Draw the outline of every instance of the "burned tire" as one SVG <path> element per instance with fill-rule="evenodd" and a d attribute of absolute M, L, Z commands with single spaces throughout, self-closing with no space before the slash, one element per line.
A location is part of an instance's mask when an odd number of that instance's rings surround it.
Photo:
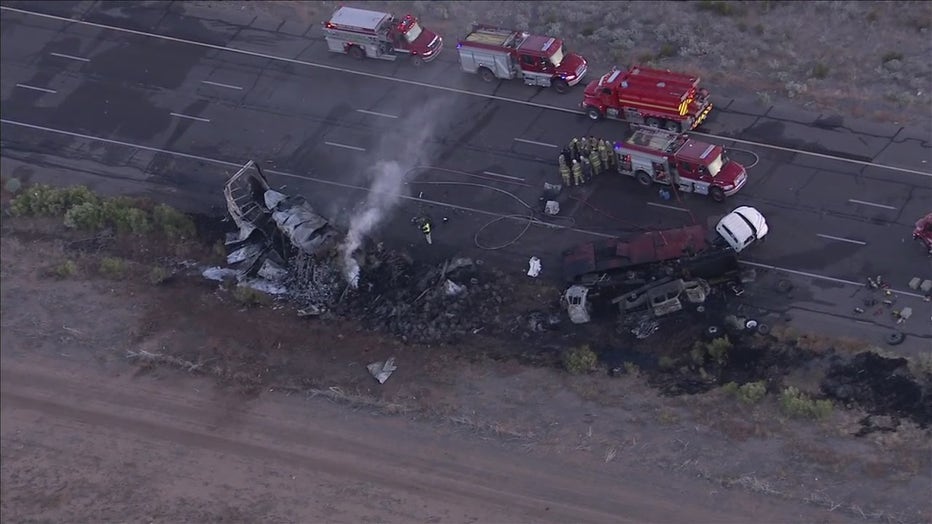
<path fill-rule="evenodd" d="M 586 107 L 586 115 L 590 120 L 597 121 L 603 118 L 603 113 L 597 108 L 592 106 Z"/>
<path fill-rule="evenodd" d="M 490 83 L 495 80 L 495 76 L 493 72 L 489 69 L 484 67 L 479 69 L 478 74 L 481 79 L 485 82 Z"/>
<path fill-rule="evenodd" d="M 361 60 L 365 58 L 365 51 L 361 48 L 357 46 L 350 46 L 348 50 L 347 49 L 347 54 L 352 58 L 357 60 Z"/>
<path fill-rule="evenodd" d="M 757 333 L 758 333 L 765 336 L 769 334 L 770 334 L 771 330 L 769 325 L 762 323 L 760 323 L 757 327 Z"/>
<path fill-rule="evenodd" d="M 905 334 L 901 332 L 897 331 L 892 331 L 885 336 L 885 342 L 889 345 L 898 345 L 902 343 L 905 339 Z"/>
<path fill-rule="evenodd" d="M 659 128 L 661 127 L 661 123 L 660 119 L 651 117 L 652 118 L 649 118 L 645 119 L 645 124 L 650 127 L 655 128 Z"/>
<path fill-rule="evenodd" d="M 724 191 L 720 188 L 716 187 L 712 187 L 709 191 L 709 195 L 712 200 L 719 203 L 724 202 L 726 197 Z"/>
<path fill-rule="evenodd" d="M 668 131 L 674 132 L 678 133 L 681 132 L 681 127 L 680 123 L 672 120 L 668 120 L 664 122 L 664 128 Z"/>
<path fill-rule="evenodd" d="M 706 337 L 710 339 L 714 339 L 720 337 L 722 334 L 722 329 L 717 326 L 713 325 L 707 327 L 705 333 Z"/>
<path fill-rule="evenodd" d="M 568 83 L 564 80 L 561 77 L 552 81 L 551 86 L 556 92 L 560 94 L 564 94 L 569 91 L 570 87 Z"/>
<path fill-rule="evenodd" d="M 635 177 L 638 183 L 645 187 L 649 187 L 653 182 L 652 178 L 650 176 L 647 172 L 641 170 L 636 173 Z"/>

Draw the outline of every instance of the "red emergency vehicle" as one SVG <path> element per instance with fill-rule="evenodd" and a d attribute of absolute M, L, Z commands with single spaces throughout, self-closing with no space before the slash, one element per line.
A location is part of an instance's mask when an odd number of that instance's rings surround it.
<path fill-rule="evenodd" d="M 925 216 L 916 222 L 913 234 L 913 238 L 921 242 L 932 256 L 932 213 L 930 213 Z"/>
<path fill-rule="evenodd" d="M 642 185 L 649 186 L 655 183 L 675 186 L 677 191 L 707 195 L 717 202 L 721 202 L 738 192 L 747 183 L 747 172 L 744 166 L 728 158 L 725 150 L 722 146 L 699 141 L 686 134 L 675 133 L 660 129 L 638 126 L 628 139 L 614 145 L 619 172 L 633 177 Z"/>
<path fill-rule="evenodd" d="M 486 82 L 502 79 L 522 78 L 526 85 L 552 87 L 559 93 L 564 93 L 581 81 L 588 71 L 588 61 L 579 54 L 567 52 L 561 39 L 535 35 L 526 32 L 481 25 L 474 25 L 471 30 L 457 45 L 461 68 L 464 72 L 477 74 Z"/>
<path fill-rule="evenodd" d="M 666 129 L 670 131 L 679 132 L 695 129 L 705 120 L 712 108 L 708 90 L 699 87 L 700 77 L 663 70 L 635 66 L 626 71 L 614 68 L 597 81 L 590 82 L 586 87 L 581 105 L 591 119 L 596 120 L 606 117 L 621 119 L 631 123 Z"/>
<path fill-rule="evenodd" d="M 340 7 L 324 25 L 325 40 L 330 51 L 349 55 L 360 60 L 367 57 L 393 61 L 399 56 L 409 56 L 415 66 L 434 60 L 442 49 L 442 38 L 435 33 L 421 26 L 417 18 L 409 14 L 399 19 L 388 13 L 366 10 L 350 7 Z"/>

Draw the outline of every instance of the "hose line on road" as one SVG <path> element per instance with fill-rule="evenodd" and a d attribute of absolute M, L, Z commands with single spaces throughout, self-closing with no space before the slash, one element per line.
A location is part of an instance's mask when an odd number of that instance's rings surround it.
<path fill-rule="evenodd" d="M 533 206 L 523 200 L 512 192 L 486 184 L 467 182 L 443 181 L 410 181 L 409 184 L 441 185 L 450 185 L 472 187 L 492 190 L 503 194 L 513 199 L 527 210 L 527 214 L 512 214 L 499 216 L 486 223 L 477 230 L 474 236 L 474 245 L 480 249 L 491 251 L 503 249 L 517 243 L 527 232 L 534 223 L 546 226 L 551 226 L 550 222 L 539 218 L 538 213 Z M 496 245 L 489 245 L 482 243 L 479 239 L 481 233 L 486 229 L 504 219 L 526 219 L 524 227 L 509 241 Z M 552 218 L 570 221 L 570 228 L 576 223 L 572 217 L 561 217 L 557 216 Z M 421 168 L 431 169 L 425 166 Z"/>

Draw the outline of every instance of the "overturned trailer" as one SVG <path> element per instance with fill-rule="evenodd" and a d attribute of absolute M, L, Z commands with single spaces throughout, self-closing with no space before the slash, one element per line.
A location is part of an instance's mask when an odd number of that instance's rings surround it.
<path fill-rule="evenodd" d="M 742 272 L 735 250 L 712 241 L 705 227 L 697 225 L 667 230 L 641 233 L 627 239 L 613 239 L 583 244 L 564 252 L 563 269 L 564 278 L 570 285 L 564 293 L 564 303 L 571 321 L 575 323 L 589 322 L 593 311 L 612 311 L 621 316 L 644 313 L 657 318 L 703 304 L 715 287 L 725 287 L 738 296 L 742 293 Z"/>

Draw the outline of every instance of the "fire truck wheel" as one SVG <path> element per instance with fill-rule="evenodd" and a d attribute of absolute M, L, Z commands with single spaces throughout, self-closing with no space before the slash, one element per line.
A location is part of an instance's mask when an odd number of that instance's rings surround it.
<path fill-rule="evenodd" d="M 493 72 L 487 68 L 484 67 L 479 69 L 478 73 L 480 78 L 485 82 L 489 83 L 495 80 L 495 76 Z"/>
<path fill-rule="evenodd" d="M 664 122 L 664 128 L 669 131 L 679 133 L 681 129 L 680 123 L 672 120 L 668 120 Z"/>
<path fill-rule="evenodd" d="M 720 188 L 714 187 L 709 189 L 709 194 L 713 201 L 718 202 L 724 202 L 725 198 L 724 191 Z"/>
<path fill-rule="evenodd" d="M 552 81 L 552 86 L 555 91 L 560 94 L 564 94 L 568 91 L 570 87 L 568 83 L 564 80 L 559 78 Z"/>
<path fill-rule="evenodd" d="M 424 63 L 423 59 L 419 56 L 412 56 L 411 62 L 414 67 L 421 67 Z"/>
<path fill-rule="evenodd" d="M 652 118 L 646 118 L 645 123 L 646 125 L 653 128 L 659 128 L 661 127 L 661 123 L 659 119 L 650 117 Z"/>
<path fill-rule="evenodd" d="M 586 108 L 586 114 L 588 118 L 594 121 L 600 120 L 603 116 L 601 111 L 595 107 L 590 106 Z"/>
<path fill-rule="evenodd" d="M 636 178 L 637 182 L 646 187 L 650 186 L 653 182 L 652 179 L 648 173 L 644 171 L 637 171 Z"/>
<path fill-rule="evenodd" d="M 350 46 L 347 52 L 349 56 L 357 60 L 361 60 L 365 57 L 365 53 L 363 49 L 357 46 Z"/>

